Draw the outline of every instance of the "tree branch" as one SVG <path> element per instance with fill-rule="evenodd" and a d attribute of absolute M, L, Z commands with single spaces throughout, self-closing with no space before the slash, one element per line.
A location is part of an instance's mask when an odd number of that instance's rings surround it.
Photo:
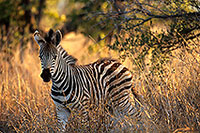
<path fill-rule="evenodd" d="M 189 13 L 180 14 L 170 15 L 154 15 L 150 13 L 147 13 L 147 15 L 151 16 L 153 18 L 160 18 L 165 19 L 170 18 L 183 17 L 191 16 L 189 17 L 193 16 L 200 17 L 200 12 L 191 12 Z"/>
<path fill-rule="evenodd" d="M 133 27 L 136 27 L 141 25 L 150 20 L 154 18 L 166 19 L 171 18 L 181 17 L 194 16 L 200 17 L 200 12 L 194 12 L 192 13 L 179 14 L 173 15 L 155 15 L 148 13 L 148 14 L 150 17 L 146 19 L 144 19 L 138 18 L 140 19 L 134 18 L 130 18 L 126 19 L 125 23 L 126 22 L 127 22 L 131 20 L 141 20 L 143 21 L 139 23 L 134 25 Z"/>

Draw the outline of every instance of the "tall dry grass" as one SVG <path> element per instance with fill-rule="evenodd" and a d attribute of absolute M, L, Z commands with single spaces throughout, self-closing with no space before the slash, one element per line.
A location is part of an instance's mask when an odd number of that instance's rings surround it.
<path fill-rule="evenodd" d="M 110 122 L 109 114 L 105 114 L 101 107 L 97 107 L 92 111 L 90 113 L 90 128 L 86 127 L 80 123 L 80 118 L 75 115 L 71 117 L 70 122 L 67 127 L 67 132 L 87 132 L 85 131 L 94 132 L 134 132 L 138 131 L 149 132 L 174 132 L 189 131 L 194 132 L 200 130 L 200 60 L 200 51 L 199 47 L 195 47 L 192 51 L 188 52 L 184 48 L 176 51 L 172 54 L 173 56 L 168 63 L 164 64 L 164 71 L 158 71 L 155 73 L 149 73 L 148 68 L 139 72 L 133 72 L 135 79 L 135 87 L 142 96 L 141 100 L 144 106 L 143 111 L 144 109 L 142 120 L 144 125 L 137 128 L 137 124 L 136 120 L 128 118 L 121 119 L 117 119 L 117 123 L 114 127 Z M 38 53 L 28 49 L 24 55 L 24 61 L 22 64 L 18 58 L 19 51 L 12 55 L 5 52 L 0 54 L 0 131 L 7 132 L 13 131 L 14 132 L 59 132 L 58 124 L 56 118 L 55 107 L 50 96 L 50 91 L 51 83 L 47 84 L 42 82 L 41 78 L 39 76 L 41 71 L 40 68 L 40 62 L 38 57 Z M 88 62 L 85 58 L 83 62 Z M 147 115 L 151 117 L 149 119 Z"/>
<path fill-rule="evenodd" d="M 22 64 L 20 61 L 18 51 L 13 55 L 6 53 L 1 53 L 0 58 L 1 62 L 0 63 L 1 68 L 0 73 L 0 115 L 0 131 L 7 132 L 13 131 L 20 132 L 48 132 L 57 131 L 55 112 L 54 106 L 50 96 L 50 84 L 43 84 L 39 77 L 40 73 L 40 63 L 37 55 L 31 51 L 25 51 L 25 60 Z"/>
<path fill-rule="evenodd" d="M 136 82 L 139 83 L 135 88 L 140 88 L 143 96 L 143 100 L 146 105 L 148 113 L 150 113 L 152 119 L 155 123 L 158 128 L 158 131 L 175 132 L 195 132 L 200 131 L 200 50 L 198 46 L 190 51 L 188 51 L 184 48 L 177 50 L 172 53 L 173 56 L 170 57 L 169 62 L 164 64 L 163 67 L 164 67 L 162 71 L 158 71 L 150 74 L 145 70 L 142 75 Z"/>

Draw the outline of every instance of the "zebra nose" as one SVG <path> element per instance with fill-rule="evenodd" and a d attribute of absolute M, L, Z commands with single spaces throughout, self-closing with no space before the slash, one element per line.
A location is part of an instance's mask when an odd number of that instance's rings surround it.
<path fill-rule="evenodd" d="M 43 69 L 42 73 L 40 74 L 42 75 L 40 75 L 44 82 L 49 82 L 51 78 L 50 70 L 48 69 Z"/>

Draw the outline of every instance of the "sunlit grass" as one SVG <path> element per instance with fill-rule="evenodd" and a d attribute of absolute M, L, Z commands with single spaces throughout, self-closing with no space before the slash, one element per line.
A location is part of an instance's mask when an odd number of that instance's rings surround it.
<path fill-rule="evenodd" d="M 29 69 L 26 69 L 23 64 L 20 63 L 13 58 L 9 61 L 5 61 L 5 59 L 1 58 L 1 68 L 2 68 L 0 77 L 1 81 L 0 86 L 1 84 L 0 95 L 0 120 L 2 124 L 1 130 L 7 132 L 7 128 L 13 131 L 21 131 L 19 132 L 28 131 L 32 132 L 41 131 L 56 131 L 56 120 L 55 115 L 54 106 L 51 100 L 49 89 L 51 85 L 43 85 L 41 81 L 39 81 L 36 77 L 32 76 L 39 71 L 33 71 L 37 65 L 35 66 L 29 66 Z M 10 56 L 1 53 L 1 57 Z M 41 84 L 37 83 L 40 82 Z"/>
<path fill-rule="evenodd" d="M 157 131 L 159 132 L 166 131 L 164 132 L 196 131 L 200 130 L 200 76 L 199 49 L 196 48 L 196 52 L 189 53 L 183 49 L 178 51 L 175 51 L 169 62 L 164 65 L 164 72 L 157 74 L 151 74 L 147 71 L 145 71 L 139 76 L 137 72 L 133 73 L 135 80 L 135 87 L 142 96 L 141 101 L 143 105 L 143 116 L 141 117 L 142 125 L 138 126 L 137 120 L 126 117 L 122 119 L 116 119 L 117 121 L 114 126 L 112 124 L 110 120 L 113 116 L 105 113 L 100 106 L 89 112 L 90 119 L 89 120 L 90 124 L 89 128 L 80 123 L 81 116 L 75 114 L 71 116 L 70 121 L 66 128 L 66 131 L 71 132 L 87 131 L 92 132 L 117 132 L 126 131 L 124 132 L 135 131 L 153 132 Z M 24 132 L 22 131 L 35 132 L 55 132 L 59 131 L 54 104 L 50 96 L 50 91 L 51 83 L 47 84 L 43 83 L 39 76 L 41 71 L 40 68 L 40 63 L 38 58 L 38 53 L 28 50 L 27 50 L 25 54 L 24 62 L 22 63 L 18 60 L 18 56 L 17 52 L 14 57 L 6 53 L 1 53 L 0 58 L 0 131 L 8 132 L 9 131 L 17 131 Z"/>

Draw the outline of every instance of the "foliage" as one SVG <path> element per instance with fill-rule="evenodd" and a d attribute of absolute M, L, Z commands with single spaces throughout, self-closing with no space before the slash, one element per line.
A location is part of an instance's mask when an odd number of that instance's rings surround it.
<path fill-rule="evenodd" d="M 27 42 L 31 40 L 33 38 L 30 36 L 30 32 L 32 34 L 38 26 L 39 25 L 45 0 L 38 1 L 30 0 L 16 0 L 18 1 L 12 0 L 3 0 L 1 1 L 0 2 L 0 24 L 1 22 L 0 31 L 0 42 L 1 40 L 0 50 L 7 51 L 11 51 L 15 50 L 17 46 L 20 46 L 21 54 L 21 61 L 22 59 L 23 52 L 26 47 Z"/>
<path fill-rule="evenodd" d="M 99 16 L 93 19 L 92 20 L 94 13 L 99 12 L 105 9 L 106 8 L 105 6 L 106 2 L 102 0 L 97 1 L 85 0 L 78 0 L 74 1 L 72 0 L 68 3 L 67 8 L 68 6 L 66 16 L 67 20 L 66 24 L 62 27 L 64 34 L 69 32 L 71 31 L 75 31 L 80 32 L 86 35 L 87 36 L 91 35 L 92 37 L 97 38 L 99 34 L 100 35 L 102 31 L 106 31 L 110 30 L 103 26 L 109 25 L 110 23 L 109 21 L 105 21 L 107 22 L 101 24 L 101 27 L 97 25 L 96 24 L 102 20 L 103 19 L 104 19 L 103 17 Z"/>
<path fill-rule="evenodd" d="M 27 42 L 31 40 L 32 34 L 36 28 L 40 30 L 47 30 L 44 28 L 61 28 L 64 35 L 73 31 L 80 32 L 98 42 L 94 47 L 107 47 L 120 53 L 121 59 L 129 58 L 133 65 L 135 87 L 142 96 L 141 100 L 144 106 L 144 110 L 149 114 L 151 118 L 142 117 L 142 121 L 146 122 L 145 126 L 140 129 L 135 128 L 137 125 L 134 120 L 127 119 L 121 120 L 117 119 L 117 123 L 113 128 L 109 123 L 108 114 L 104 114 L 103 110 L 99 107 L 95 110 L 90 112 L 90 126 L 89 131 L 96 131 L 102 132 L 109 131 L 117 132 L 122 131 L 124 123 L 131 125 L 123 131 L 166 132 L 170 132 L 199 131 L 200 123 L 199 112 L 200 106 L 200 75 L 199 38 L 200 34 L 199 30 L 200 26 L 199 19 L 200 2 L 197 0 L 134 0 L 75 0 L 65 1 L 63 10 L 58 12 L 57 5 L 61 0 L 50 1 L 42 0 L 38 1 L 30 0 L 0 0 L 0 40 L 1 42 L 0 49 L 6 52 L 0 52 L 0 131 L 7 132 L 11 131 L 22 132 L 58 132 L 59 130 L 55 112 L 55 107 L 49 95 L 50 84 L 43 84 L 39 77 L 40 73 L 40 63 L 37 57 L 38 53 L 35 53 L 29 49 L 23 54 L 24 62 L 20 64 L 17 56 L 26 47 Z M 73 115 L 67 127 L 67 131 L 88 131 L 86 127 L 82 126 L 80 122 L 81 116 Z M 21 46 L 20 50 L 16 50 L 17 46 Z M 105 57 L 105 52 L 102 51 Z M 108 42 L 104 41 L 106 38 Z M 96 51 L 100 49 L 96 48 Z"/>
<path fill-rule="evenodd" d="M 183 47 L 186 47 L 187 51 L 193 49 L 190 44 L 192 40 L 198 46 L 197 40 L 200 35 L 199 31 L 200 27 L 199 18 L 200 20 L 200 14 L 199 1 L 190 0 L 176 1 L 172 0 L 166 1 L 160 1 L 130 0 L 132 1 L 120 0 L 97 1 L 83 0 L 85 1 L 79 0 L 81 1 L 71 1 L 71 3 L 81 3 L 81 8 L 74 8 L 72 12 L 67 17 L 71 21 L 70 26 L 74 26 L 73 30 L 82 32 L 88 36 L 92 36 L 93 39 L 97 40 L 97 42 L 108 38 L 109 42 L 108 47 L 120 53 L 122 58 L 129 57 L 133 59 L 133 63 L 137 65 L 142 64 L 151 65 L 152 69 L 158 68 L 160 63 L 162 64 L 167 61 L 173 50 Z M 144 58 L 150 58 L 151 62 L 146 63 Z M 113 41 L 110 40 L 112 37 Z"/>
<path fill-rule="evenodd" d="M 77 131 L 87 132 L 132 132 L 185 132 L 183 131 L 194 132 L 199 131 L 200 117 L 199 112 L 200 106 L 200 70 L 198 53 L 193 52 L 193 55 L 183 48 L 182 48 L 173 53 L 176 58 L 170 57 L 170 62 L 164 64 L 165 70 L 159 75 L 153 74 L 149 75 L 148 70 L 144 67 L 143 73 L 139 75 L 136 70 L 133 74 L 135 78 L 135 87 L 143 96 L 141 99 L 144 107 L 144 111 L 148 112 L 150 118 L 146 116 L 147 114 L 143 112 L 141 120 L 145 123 L 143 127 L 138 128 L 137 120 L 128 118 L 122 119 L 116 118 L 112 116 L 116 119 L 115 123 L 110 123 L 109 114 L 107 114 L 102 110 L 101 106 L 97 107 L 95 105 L 94 110 L 90 110 L 90 126 L 86 127 L 81 124 L 81 116 L 74 113 L 70 119 L 70 123 L 66 127 L 68 132 L 79 132 Z M 17 54 L 14 57 L 4 53 L 0 53 L 0 101 L 0 131 L 7 132 L 15 131 L 16 132 L 59 132 L 59 126 L 57 122 L 55 111 L 55 106 L 49 94 L 50 92 L 50 84 L 44 84 L 42 80 L 39 76 L 41 71 L 39 58 L 36 58 L 38 53 L 34 53 L 29 50 L 27 50 L 24 57 L 25 59 L 23 63 L 18 63 L 19 61 Z M 12 61 L 8 62 L 2 58 L 12 58 Z M 193 50 L 199 52 L 200 49 L 197 47 Z"/>

